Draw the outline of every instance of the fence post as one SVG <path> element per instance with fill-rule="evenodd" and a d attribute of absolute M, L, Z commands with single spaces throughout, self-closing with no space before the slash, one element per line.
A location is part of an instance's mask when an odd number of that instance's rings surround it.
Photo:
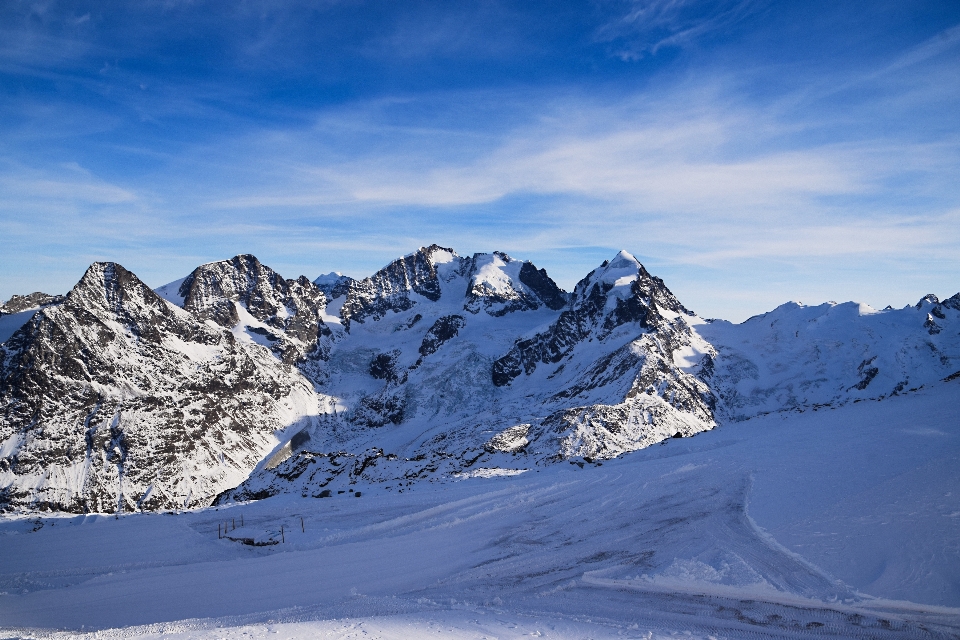
<path fill-rule="evenodd" d="M 284 529 L 282 524 L 281 527 L 281 534 L 282 542 L 285 543 L 284 533 Z"/>
<path fill-rule="evenodd" d="M 303 518 L 301 516 L 300 521 L 301 519 L 301 524 L 302 532 L 306 533 L 305 532 L 305 530 Z"/>

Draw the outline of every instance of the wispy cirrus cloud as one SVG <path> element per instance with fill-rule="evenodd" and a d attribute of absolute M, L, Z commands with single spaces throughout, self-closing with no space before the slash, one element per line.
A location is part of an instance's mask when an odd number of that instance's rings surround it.
<path fill-rule="evenodd" d="M 0 159 L 0 232 L 8 241 L 0 271 L 0 289 L 13 294 L 38 260 L 57 267 L 62 291 L 91 259 L 117 258 L 152 283 L 174 280 L 202 262 L 250 251 L 288 275 L 338 269 L 361 277 L 420 244 L 437 241 L 465 252 L 501 249 L 536 260 L 567 287 L 618 248 L 630 249 L 707 314 L 731 317 L 760 311 L 788 296 L 843 298 L 837 281 L 851 282 L 851 292 L 910 292 L 948 287 L 959 275 L 956 259 L 960 133 L 954 111 L 959 98 L 956 12 L 895 2 L 854 10 L 826 2 L 792 4 L 737 0 L 636 0 L 543 4 L 502 1 L 396 3 L 280 1 L 122 3 L 101 4 L 15 3 L 0 6 Z"/>
<path fill-rule="evenodd" d="M 838 200 L 880 198 L 892 190 L 936 191 L 936 180 L 955 166 L 958 142 L 912 143 L 875 139 L 800 145 L 782 141 L 785 136 L 796 136 L 797 123 L 778 123 L 777 115 L 744 105 L 681 92 L 667 100 L 648 102 L 627 100 L 616 106 L 571 98 L 545 107 L 525 124 L 491 134 L 465 153 L 463 133 L 438 129 L 392 127 L 394 147 L 357 148 L 349 158 L 332 152 L 327 159 L 313 157 L 323 142 L 304 131 L 302 135 L 248 141 L 250 155 L 275 166 L 266 173 L 288 175 L 289 182 L 280 181 L 208 203 L 211 208 L 372 206 L 377 207 L 474 207 L 520 196 L 566 197 L 592 201 L 625 214 L 670 215 L 676 219 L 766 220 L 835 215 Z M 940 189 L 939 197 L 949 196 L 949 189 Z M 317 127 L 326 131 L 330 122 Z"/>
<path fill-rule="evenodd" d="M 614 3 L 622 9 L 620 15 L 597 29 L 595 35 L 596 41 L 610 43 L 614 48 L 614 54 L 621 59 L 635 61 L 649 55 L 656 55 L 661 48 L 682 46 L 688 44 L 705 35 L 729 27 L 763 5 L 757 0 L 630 0 L 622 3 Z"/>
<path fill-rule="evenodd" d="M 98 178 L 87 170 L 74 163 L 62 164 L 59 172 L 41 171 L 0 160 L 4 170 L 0 174 L 0 198 L 7 208 L 17 204 L 22 205 L 28 201 L 33 205 L 48 201 L 68 201 L 80 204 L 107 205 L 133 202 L 138 198 L 134 192 Z"/>

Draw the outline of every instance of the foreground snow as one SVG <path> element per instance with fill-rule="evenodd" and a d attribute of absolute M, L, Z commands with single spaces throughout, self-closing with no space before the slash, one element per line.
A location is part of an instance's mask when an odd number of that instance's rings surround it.
<path fill-rule="evenodd" d="M 904 396 L 803 413 L 769 415 L 657 446 L 599 465 L 582 461 L 507 475 L 511 470 L 400 488 L 364 485 L 323 500 L 284 495 L 252 503 L 183 513 L 3 519 L 0 528 L 0 626 L 21 637 L 73 637 L 81 630 L 91 637 L 303 638 L 664 637 L 959 637 L 960 624 L 960 382 L 954 381 Z M 247 538 L 276 545 L 252 546 L 233 541 Z M 230 539 L 217 538 L 226 526 Z"/>

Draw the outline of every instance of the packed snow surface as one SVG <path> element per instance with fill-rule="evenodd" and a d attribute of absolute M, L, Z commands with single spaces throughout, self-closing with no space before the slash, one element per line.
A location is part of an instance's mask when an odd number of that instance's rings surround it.
<path fill-rule="evenodd" d="M 15 637 L 288 638 L 523 638 L 761 638 L 956 638 L 960 630 L 960 382 L 952 380 L 897 397 L 799 413 L 777 413 L 727 425 L 690 439 L 675 439 L 598 465 L 581 459 L 511 475 L 499 473 L 388 486 L 359 483 L 324 500 L 284 494 L 255 502 L 181 513 L 3 518 L 0 524 L 0 627 Z"/>

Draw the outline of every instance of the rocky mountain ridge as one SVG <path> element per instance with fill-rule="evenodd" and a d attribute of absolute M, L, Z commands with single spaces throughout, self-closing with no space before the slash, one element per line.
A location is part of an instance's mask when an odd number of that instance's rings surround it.
<path fill-rule="evenodd" d="M 200 266 L 185 278 L 152 291 L 119 264 L 95 263 L 67 296 L 40 309 L 0 347 L 0 502 L 8 508 L 100 511 L 171 508 L 262 497 L 286 490 L 322 497 L 358 484 L 399 489 L 414 482 L 511 473 L 564 460 L 589 465 L 636 449 L 772 411 L 811 409 L 906 392 L 960 372 L 960 294 L 943 301 L 926 295 L 915 308 L 877 311 L 852 303 L 814 307 L 789 304 L 738 325 L 699 318 L 628 253 L 622 251 L 583 278 L 571 292 L 563 292 L 542 268 L 499 252 L 464 257 L 433 244 L 396 260 L 368 278 L 356 280 L 335 273 L 315 279 L 286 279 L 248 254 Z"/>
<path fill-rule="evenodd" d="M 7 302 L 0 304 L 0 316 L 21 313 L 27 311 L 41 308 L 53 304 L 57 304 L 63 301 L 64 295 L 52 295 L 41 292 L 35 292 L 25 295 L 13 295 Z"/>
<path fill-rule="evenodd" d="M 0 430 L 0 500 L 9 505 L 80 512 L 181 507 L 208 503 L 211 497 L 241 481 L 277 443 L 275 435 L 316 410 L 316 394 L 309 383 L 262 346 L 242 343 L 233 333 L 166 302 L 131 273 L 115 263 L 95 263 L 61 303 L 40 310 L 0 348 Z"/>

